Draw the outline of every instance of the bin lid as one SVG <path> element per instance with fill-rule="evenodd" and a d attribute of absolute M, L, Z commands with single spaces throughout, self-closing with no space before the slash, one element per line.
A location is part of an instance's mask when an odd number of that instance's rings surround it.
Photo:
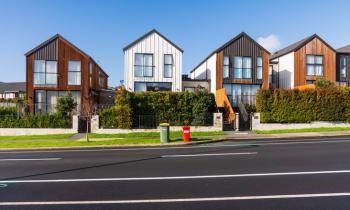
<path fill-rule="evenodd" d="M 169 126 L 169 123 L 161 123 L 160 126 L 163 127 Z"/>

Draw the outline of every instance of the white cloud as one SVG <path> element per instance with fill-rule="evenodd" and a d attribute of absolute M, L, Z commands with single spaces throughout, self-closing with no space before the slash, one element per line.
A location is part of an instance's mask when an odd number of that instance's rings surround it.
<path fill-rule="evenodd" d="M 276 50 L 281 47 L 281 43 L 277 35 L 271 34 L 265 37 L 259 37 L 257 40 L 257 42 L 265 48 L 270 51 Z"/>

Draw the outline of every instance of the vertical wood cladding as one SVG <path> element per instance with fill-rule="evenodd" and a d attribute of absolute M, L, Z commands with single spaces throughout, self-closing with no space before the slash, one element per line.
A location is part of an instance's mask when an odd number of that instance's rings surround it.
<path fill-rule="evenodd" d="M 58 54 L 57 39 L 56 39 L 39 49 L 35 52 L 34 53 L 34 59 L 37 60 L 58 60 Z"/>
<path fill-rule="evenodd" d="M 306 85 L 306 79 L 314 79 L 316 78 L 306 77 L 306 55 L 310 54 L 313 55 L 323 55 L 324 69 L 324 77 L 329 80 L 336 82 L 336 54 L 334 50 L 333 50 L 318 38 L 315 38 L 309 42 L 294 53 L 294 86 Z"/>
<path fill-rule="evenodd" d="M 88 112 L 91 106 L 95 105 L 96 100 L 93 100 L 89 97 L 91 89 L 107 89 L 107 79 L 108 77 L 90 57 L 62 38 L 57 38 L 48 44 L 42 47 L 31 54 L 27 55 L 26 62 L 27 99 L 30 111 L 34 113 L 34 96 L 35 90 L 46 90 L 69 91 L 80 91 L 81 95 L 81 106 L 83 114 Z M 34 86 L 34 60 L 38 60 L 57 60 L 58 81 L 57 86 Z M 69 61 L 81 61 L 81 85 L 68 85 L 68 65 Z M 100 70 L 105 77 L 105 85 L 101 88 L 98 83 Z M 90 87 L 90 62 L 93 68 L 92 81 L 92 87 Z"/>
<path fill-rule="evenodd" d="M 268 88 L 268 74 L 269 58 L 269 54 L 258 45 L 249 38 L 245 36 L 241 37 L 232 43 L 221 50 L 218 54 L 222 51 L 222 55 L 219 61 L 219 55 L 217 62 L 221 64 L 221 68 L 217 68 L 217 70 L 222 70 L 223 55 L 224 56 L 228 56 L 230 61 L 229 70 L 229 78 L 223 80 L 224 83 L 229 83 L 252 84 L 263 84 L 263 88 Z M 233 56 L 252 57 L 252 79 L 233 79 L 234 71 L 233 66 L 234 66 Z M 256 68 L 257 70 L 257 57 L 262 57 L 263 63 L 263 79 L 257 79 Z M 266 85 L 265 83 L 266 80 Z"/>

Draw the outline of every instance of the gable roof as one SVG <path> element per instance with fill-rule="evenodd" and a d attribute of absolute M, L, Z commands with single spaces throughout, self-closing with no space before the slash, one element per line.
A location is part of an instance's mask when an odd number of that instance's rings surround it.
<path fill-rule="evenodd" d="M 335 51 L 335 49 L 329 45 L 329 44 L 316 34 L 314 34 L 312 35 L 307 37 L 286 47 L 280 50 L 275 52 L 275 53 L 270 56 L 270 60 L 272 60 L 287 54 L 291 52 L 295 52 L 296 51 L 302 47 L 315 38 L 317 38 L 327 45 L 330 48 L 334 51 Z"/>
<path fill-rule="evenodd" d="M 28 56 L 35 52 L 41 48 L 45 46 L 53 41 L 57 39 L 60 39 L 67 43 L 81 53 L 85 56 L 91 59 L 107 77 L 110 77 L 106 73 L 98 64 L 93 58 L 76 46 L 66 39 L 61 35 L 59 34 L 57 34 L 40 44 L 36 47 L 26 53 L 25 52 L 25 56 Z"/>
<path fill-rule="evenodd" d="M 342 47 L 336 50 L 338 53 L 350 53 L 350 45 L 349 45 Z"/>
<path fill-rule="evenodd" d="M 189 72 L 192 73 L 194 71 L 214 54 L 220 51 L 234 42 L 243 36 L 247 38 L 255 44 L 260 48 L 265 51 L 269 54 L 271 54 L 270 52 L 263 47 L 257 42 L 246 33 L 244 32 L 242 32 L 236 36 L 217 49 L 215 50 L 211 53 L 195 67 Z"/>
<path fill-rule="evenodd" d="M 0 93 L 7 92 L 7 91 L 10 92 L 25 92 L 26 90 L 26 82 L 16 82 L 6 83 L 0 82 Z"/>
<path fill-rule="evenodd" d="M 162 37 L 164 39 L 176 48 L 183 53 L 183 50 L 175 44 L 168 39 L 163 35 L 156 30 L 157 29 L 152 29 L 152 30 L 148 32 L 142 36 L 125 47 L 124 46 L 123 51 L 126 51 L 127 50 L 134 45 L 147 37 L 152 34 L 155 33 Z"/>

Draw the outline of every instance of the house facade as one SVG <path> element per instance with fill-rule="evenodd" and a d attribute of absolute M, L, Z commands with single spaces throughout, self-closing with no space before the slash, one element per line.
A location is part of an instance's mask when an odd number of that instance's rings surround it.
<path fill-rule="evenodd" d="M 317 77 L 323 77 L 336 83 L 336 51 L 326 42 L 316 34 L 310 36 L 276 52 L 270 57 L 270 75 L 272 83 L 271 86 L 275 88 L 292 89 L 296 87 L 314 83 Z"/>
<path fill-rule="evenodd" d="M 210 91 L 216 95 L 217 90 L 224 88 L 233 108 L 237 106 L 238 99 L 239 101 L 245 104 L 255 104 L 255 96 L 257 91 L 262 88 L 268 88 L 269 86 L 268 78 L 269 58 L 270 53 L 244 32 L 243 32 L 238 35 L 214 51 L 190 72 L 190 78 L 200 80 L 209 80 Z"/>
<path fill-rule="evenodd" d="M 350 45 L 348 45 L 338 49 L 337 48 L 336 65 L 337 66 L 336 77 L 337 85 L 342 86 L 349 86 L 350 76 Z"/>
<path fill-rule="evenodd" d="M 4 83 L 0 82 L 0 100 L 6 100 L 4 101 L 13 100 L 23 100 L 25 97 L 26 87 L 26 83 L 24 82 L 16 82 Z"/>
<path fill-rule="evenodd" d="M 108 76 L 103 70 L 91 57 L 61 36 L 57 34 L 25 54 L 26 58 L 26 97 L 29 111 L 33 113 L 50 113 L 54 112 L 57 101 L 57 97 L 65 95 L 68 91 L 72 93 L 74 100 L 78 103 L 77 112 L 81 114 L 85 114 L 91 111 L 99 102 L 99 92 L 104 89 L 107 89 L 108 83 Z"/>
<path fill-rule="evenodd" d="M 157 31 L 153 29 L 141 37 L 124 48 L 124 86 L 129 91 L 182 91 L 182 58 L 183 50 Z"/>

